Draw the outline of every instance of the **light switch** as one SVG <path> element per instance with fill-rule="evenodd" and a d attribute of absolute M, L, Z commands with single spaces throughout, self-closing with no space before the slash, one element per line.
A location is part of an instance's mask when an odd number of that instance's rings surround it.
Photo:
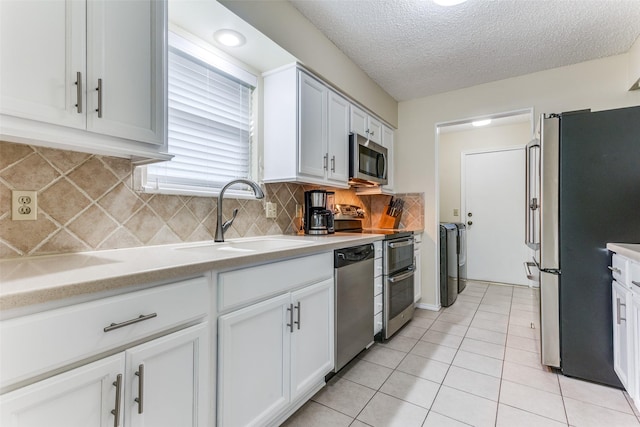
<path fill-rule="evenodd" d="M 459 209 L 455 208 L 453 210 L 453 216 L 457 216 L 455 217 L 459 216 Z"/>

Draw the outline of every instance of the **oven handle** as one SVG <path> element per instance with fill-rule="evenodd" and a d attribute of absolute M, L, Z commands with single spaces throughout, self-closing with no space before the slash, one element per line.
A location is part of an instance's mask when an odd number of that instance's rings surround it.
<path fill-rule="evenodd" d="M 392 249 L 411 245 L 414 243 L 413 238 L 411 238 L 404 241 L 394 242 L 388 243 L 388 247 Z"/>
<path fill-rule="evenodd" d="M 412 269 L 405 273 L 396 276 L 390 277 L 388 278 L 389 282 L 393 283 L 404 280 L 414 275 L 415 273 L 415 269 L 414 271 L 412 267 L 410 268 Z"/>

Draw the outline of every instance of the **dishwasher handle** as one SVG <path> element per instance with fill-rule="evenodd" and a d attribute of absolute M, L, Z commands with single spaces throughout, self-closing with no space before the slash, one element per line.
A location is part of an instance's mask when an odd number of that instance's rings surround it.
<path fill-rule="evenodd" d="M 341 249 L 334 251 L 334 267 L 339 268 L 370 259 L 374 259 L 375 253 L 372 243 L 355 247 Z"/>

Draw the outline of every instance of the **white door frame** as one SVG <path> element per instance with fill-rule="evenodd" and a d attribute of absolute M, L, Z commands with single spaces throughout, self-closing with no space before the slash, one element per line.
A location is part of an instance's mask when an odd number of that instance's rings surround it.
<path fill-rule="evenodd" d="M 440 122 L 436 122 L 434 127 L 435 141 L 434 159 L 435 185 L 434 191 L 435 197 L 435 211 L 433 216 L 434 220 L 433 225 L 434 234 L 433 239 L 435 243 L 435 250 L 433 255 L 434 264 L 435 268 L 433 269 L 435 289 L 435 304 L 418 303 L 418 307 L 437 311 L 441 308 L 440 301 L 439 279 L 440 277 L 439 258 L 440 250 L 439 236 L 440 214 L 440 184 L 439 173 L 440 169 L 439 158 L 440 134 L 439 129 L 443 127 L 472 122 L 472 121 L 491 118 L 505 117 L 526 114 L 530 115 L 531 131 L 531 135 L 534 136 L 535 126 L 534 106 L 526 108 L 491 114 L 463 119 Z M 427 212 L 425 210 L 425 218 L 428 218 Z"/>

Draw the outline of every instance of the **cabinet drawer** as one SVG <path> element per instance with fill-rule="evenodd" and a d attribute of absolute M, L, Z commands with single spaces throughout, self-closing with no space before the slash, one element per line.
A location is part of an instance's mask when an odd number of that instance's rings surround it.
<path fill-rule="evenodd" d="M 374 244 L 375 258 L 382 258 L 383 254 L 383 250 L 382 241 L 375 241 Z"/>
<path fill-rule="evenodd" d="M 383 263 L 381 258 L 376 258 L 374 261 L 374 277 L 377 277 L 382 275 L 383 271 Z"/>
<path fill-rule="evenodd" d="M 3 338 L 0 353 L 1 388 L 68 365 L 185 323 L 207 315 L 209 304 L 208 281 L 203 277 L 79 304 L 0 322 L 0 334 Z M 138 320 L 113 329 L 105 331 L 112 323 L 120 324 L 131 320 Z M 141 316 L 150 316 L 145 320 L 137 319 Z"/>
<path fill-rule="evenodd" d="M 219 304 L 219 310 L 223 311 L 240 306 L 305 285 L 328 279 L 333 277 L 333 252 L 329 252 L 320 254 L 231 271 L 218 274 Z"/>
<path fill-rule="evenodd" d="M 633 292 L 640 295 L 640 264 L 635 262 L 629 261 L 628 264 L 628 272 L 629 270 L 628 279 L 628 283 Z"/>
<path fill-rule="evenodd" d="M 615 280 L 624 285 L 627 286 L 629 285 L 628 280 L 628 272 L 629 268 L 627 259 L 619 255 L 614 253 L 612 257 L 612 275 Z"/>
<path fill-rule="evenodd" d="M 376 296 L 382 294 L 383 288 L 383 279 L 381 275 L 380 275 L 374 278 L 374 296 Z"/>
<path fill-rule="evenodd" d="M 383 301 L 382 294 L 378 294 L 374 299 L 374 313 L 377 314 L 382 312 L 383 305 Z"/>

